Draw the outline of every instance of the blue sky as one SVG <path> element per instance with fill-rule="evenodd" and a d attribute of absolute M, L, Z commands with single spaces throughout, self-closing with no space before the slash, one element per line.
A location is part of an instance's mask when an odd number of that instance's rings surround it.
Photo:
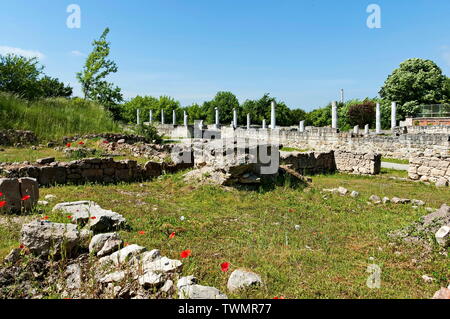
<path fill-rule="evenodd" d="M 261 0 L 186 0 L 182 1 L 168 0 L 110 0 L 0 0 L 0 52 L 13 51 L 40 55 L 49 75 L 57 77 L 75 87 L 75 93 L 81 94 L 75 77 L 91 48 L 91 41 L 98 37 L 106 26 L 110 27 L 111 56 L 119 65 L 119 72 L 109 78 L 121 88 L 127 99 L 136 95 L 170 95 L 185 105 L 211 99 L 217 91 L 233 91 L 241 101 L 259 98 L 266 92 L 284 101 L 292 108 L 314 109 L 339 98 L 339 90 L 344 87 L 347 99 L 354 98 L 375 97 L 389 73 L 406 59 L 416 57 L 434 60 L 450 77 L 450 0 L 375 0 L 371 1 L 349 0 L 342 1 L 328 0 L 267 1 Z M 68 14 L 65 8 L 73 3 L 81 7 L 81 29 L 69 29 L 66 25 Z M 370 29 L 365 25 L 369 14 L 366 9 L 373 2 L 381 7 L 381 29 Z"/>

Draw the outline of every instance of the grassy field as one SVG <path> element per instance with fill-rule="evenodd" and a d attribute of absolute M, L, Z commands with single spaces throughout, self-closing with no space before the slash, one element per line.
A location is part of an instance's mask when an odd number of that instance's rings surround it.
<path fill-rule="evenodd" d="M 26 130 L 30 130 L 36 133 L 40 141 L 46 141 L 60 139 L 65 136 L 93 133 L 114 132 L 122 131 L 118 124 L 114 122 L 108 113 L 100 106 L 92 102 L 88 102 L 83 100 L 51 99 L 40 100 L 32 102 L 26 101 L 5 93 L 0 93 L 0 130 L 11 129 Z"/>
<path fill-rule="evenodd" d="M 20 222 L 48 214 L 51 221 L 66 222 L 67 218 L 51 212 L 51 207 L 58 202 L 90 199 L 125 216 L 132 227 L 132 231 L 121 231 L 125 242 L 141 244 L 149 249 L 158 248 L 164 255 L 178 259 L 181 250 L 192 249 L 192 256 L 184 262 L 183 275 L 196 275 L 201 284 L 214 286 L 225 292 L 228 275 L 221 272 L 220 264 L 226 261 L 231 263 L 231 269 L 244 268 L 260 273 L 266 284 L 263 288 L 229 295 L 233 298 L 272 298 L 279 295 L 288 298 L 430 298 L 441 285 L 448 285 L 450 277 L 449 258 L 434 252 L 424 256 L 421 248 L 388 239 L 387 233 L 409 224 L 427 213 L 424 208 L 414 209 L 409 205 L 374 205 L 368 203 L 368 197 L 373 194 L 380 196 L 414 198 L 424 200 L 427 206 L 436 208 L 450 200 L 449 191 L 431 186 L 379 177 L 365 177 L 340 174 L 313 177 L 313 185 L 305 189 L 278 187 L 271 191 L 258 190 L 254 191 L 185 184 L 181 174 L 165 176 L 151 182 L 105 186 L 95 185 L 55 187 L 41 189 L 41 197 L 52 193 L 58 197 L 49 207 L 42 207 L 39 215 L 19 217 L 2 217 L 0 225 L 0 258 L 19 243 Z M 369 264 L 377 264 L 382 268 L 381 289 L 369 289 L 366 285 Z M 321 192 L 322 188 L 329 188 L 341 186 L 361 192 L 360 198 L 343 197 Z M 425 274 L 438 279 L 432 283 L 425 283 L 421 278 Z M 176 231 L 176 237 L 170 241 L 167 236 Z"/>

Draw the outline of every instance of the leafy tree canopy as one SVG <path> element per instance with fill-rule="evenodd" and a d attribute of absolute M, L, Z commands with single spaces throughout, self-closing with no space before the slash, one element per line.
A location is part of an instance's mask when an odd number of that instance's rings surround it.
<path fill-rule="evenodd" d="M 442 71 L 433 61 L 416 58 L 412 58 L 401 63 L 399 68 L 395 69 L 388 77 L 379 93 L 382 98 L 389 101 L 397 102 L 399 106 L 399 113 L 400 117 L 413 116 L 418 112 L 418 105 L 423 104 L 433 104 L 442 102 L 445 98 L 445 88 L 446 78 L 442 73 Z"/>

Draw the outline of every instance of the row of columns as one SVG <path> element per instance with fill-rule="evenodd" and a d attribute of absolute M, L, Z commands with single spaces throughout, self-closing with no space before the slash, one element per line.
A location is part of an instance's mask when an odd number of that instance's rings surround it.
<path fill-rule="evenodd" d="M 333 100 L 332 105 L 332 126 L 333 130 L 338 128 L 338 123 L 337 102 Z M 396 117 L 397 109 L 397 103 L 392 101 L 391 106 L 391 129 L 393 130 L 397 125 Z M 376 133 L 381 133 L 381 110 L 380 103 L 376 103 Z M 366 125 L 365 129 L 365 133 L 368 129 L 368 125 Z M 356 128 L 355 126 L 354 131 L 354 133 Z M 358 131 L 359 133 L 359 129 L 358 127 Z"/>
<path fill-rule="evenodd" d="M 332 123 L 332 128 L 337 130 L 338 126 L 338 117 L 337 102 L 333 100 L 331 109 Z M 381 133 L 381 108 L 379 102 L 376 105 L 376 133 Z M 276 104 L 273 100 L 271 103 L 271 117 L 270 128 L 275 130 L 276 126 Z M 397 106 L 396 102 L 392 102 L 391 107 L 391 129 L 394 129 L 396 126 L 396 120 Z M 233 128 L 237 129 L 238 123 L 237 114 L 237 110 L 233 108 L 233 120 L 231 124 Z M 215 107 L 215 125 L 218 129 L 220 125 L 219 113 L 219 109 Z M 299 128 L 300 132 L 305 132 L 305 121 L 301 121 L 299 124 Z M 251 119 L 250 114 L 247 114 L 247 129 L 250 129 L 251 123 Z M 185 110 L 184 113 L 184 126 L 188 126 L 188 116 Z M 140 125 L 141 123 L 140 112 L 140 108 L 137 111 L 137 124 Z M 165 124 L 164 110 L 162 108 L 161 113 L 161 124 Z M 174 109 L 172 118 L 173 122 L 173 125 L 176 125 L 176 113 Z M 149 120 L 151 124 L 153 121 L 153 112 L 154 111 L 150 110 Z M 262 127 L 266 130 L 266 121 L 267 120 L 263 119 Z M 354 127 L 354 132 L 355 134 L 359 133 L 359 127 Z M 365 125 L 365 133 L 368 134 L 369 125 Z"/>

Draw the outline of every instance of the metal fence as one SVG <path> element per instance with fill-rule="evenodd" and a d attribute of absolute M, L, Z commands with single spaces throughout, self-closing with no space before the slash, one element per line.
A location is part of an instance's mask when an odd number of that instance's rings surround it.
<path fill-rule="evenodd" d="M 450 104 L 436 104 L 432 105 L 425 105 L 421 106 L 421 112 L 417 115 L 420 117 L 426 118 L 431 117 L 431 118 L 436 117 L 450 117 Z"/>

